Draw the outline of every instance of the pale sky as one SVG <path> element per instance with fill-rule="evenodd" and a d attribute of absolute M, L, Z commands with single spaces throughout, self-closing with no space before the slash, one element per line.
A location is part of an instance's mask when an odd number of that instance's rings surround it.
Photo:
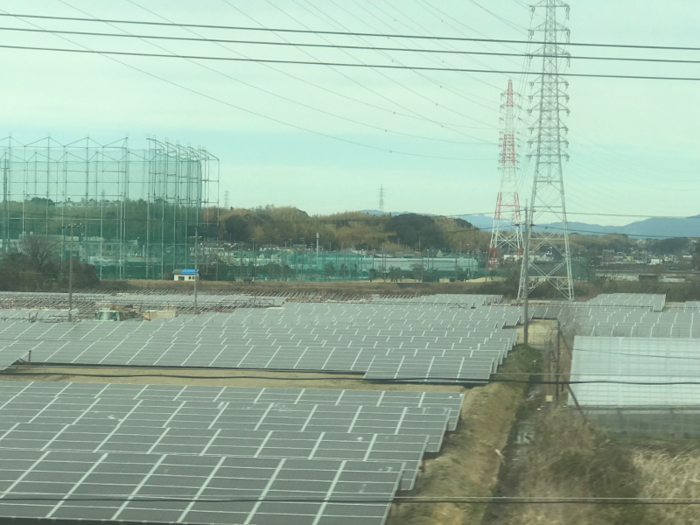
<path fill-rule="evenodd" d="M 133 148 L 144 147 L 148 135 L 206 148 L 221 160 L 221 204 L 226 189 L 232 206 L 291 205 L 313 214 L 377 208 L 380 183 L 386 188 L 386 210 L 446 214 L 493 213 L 499 181 L 498 152 L 500 95 L 510 77 L 522 92 L 521 105 L 528 107 L 529 85 L 518 75 L 371 69 L 123 57 L 0 49 L 2 133 L 27 143 L 48 135 L 63 143 L 89 135 L 103 144 L 128 135 Z M 686 216 L 700 214 L 700 82 L 570 78 L 570 160 L 564 172 L 569 220 L 603 224 L 625 224 L 636 219 L 578 214 L 612 213 Z M 4 0 L 0 12 L 141 20 L 241 26 L 516 39 L 526 39 L 531 16 L 524 0 L 205 0 L 197 3 L 181 0 Z M 572 42 L 586 42 L 700 47 L 700 0 L 590 0 L 572 3 L 569 24 Z M 524 58 L 321 49 L 166 41 L 152 41 L 163 50 L 138 39 L 66 36 L 89 49 L 156 53 L 397 64 L 523 71 Z M 198 34 L 213 38 L 324 43 L 324 38 L 346 45 L 379 45 L 524 53 L 526 45 L 355 38 L 194 29 Z M 567 72 L 700 77 L 700 65 L 573 60 Z M 43 28 L 158 35 L 195 36 L 183 29 L 3 18 L 0 27 Z M 572 54 L 700 60 L 700 52 L 571 48 Z M 55 35 L 0 31 L 0 45 L 82 48 Z M 520 200 L 530 197 L 531 175 L 525 174 Z"/>

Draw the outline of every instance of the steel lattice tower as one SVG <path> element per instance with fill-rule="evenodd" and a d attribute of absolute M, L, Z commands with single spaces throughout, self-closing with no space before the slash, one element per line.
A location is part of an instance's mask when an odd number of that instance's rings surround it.
<path fill-rule="evenodd" d="M 501 180 L 497 200 L 488 257 L 487 268 L 495 268 L 505 254 L 513 254 L 519 258 L 522 254 L 523 239 L 521 228 L 521 216 L 519 198 L 517 186 L 517 166 L 515 124 L 515 105 L 512 81 L 509 79 L 507 91 L 502 94 L 505 100 L 501 107 L 503 115 L 504 129 L 501 139 L 501 153 L 500 158 Z"/>
<path fill-rule="evenodd" d="M 563 161 L 568 160 L 566 136 L 568 129 L 563 122 L 563 117 L 569 113 L 566 103 L 569 98 L 566 92 L 568 83 L 559 76 L 560 70 L 567 66 L 570 54 L 561 47 L 560 43 L 569 41 L 569 29 L 556 21 L 558 12 L 563 7 L 568 20 L 569 6 L 561 0 L 541 0 L 532 7 L 533 11 L 540 9 L 545 11 L 544 22 L 530 30 L 530 39 L 543 42 L 542 46 L 533 51 L 533 55 L 542 56 L 542 72 L 538 79 L 532 82 L 533 90 L 530 99 L 534 102 L 528 113 L 536 115 L 531 127 L 530 150 L 529 156 L 535 158 L 534 179 L 529 211 L 528 237 L 530 265 L 526 275 L 526 264 L 521 274 L 519 293 L 520 299 L 525 296 L 526 287 L 531 290 L 544 283 L 552 284 L 567 300 L 574 300 L 570 252 L 563 180 Z M 533 225 L 555 222 L 560 224 L 552 228 L 533 230 Z"/>
<path fill-rule="evenodd" d="M 379 195 L 379 211 L 383 213 L 384 212 L 385 204 L 385 191 L 383 187 L 383 185 L 380 186 Z"/>

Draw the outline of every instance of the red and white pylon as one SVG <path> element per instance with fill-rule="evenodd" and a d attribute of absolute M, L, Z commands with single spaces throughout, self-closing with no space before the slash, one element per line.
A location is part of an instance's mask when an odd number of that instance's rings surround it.
<path fill-rule="evenodd" d="M 517 183 L 517 163 L 515 129 L 515 102 L 512 81 L 508 80 L 508 89 L 503 95 L 505 101 L 501 106 L 504 124 L 504 130 L 501 137 L 501 153 L 499 161 L 501 174 L 501 178 L 494 217 L 491 240 L 488 254 L 487 269 L 493 269 L 508 256 L 515 260 L 522 256 L 523 240 L 521 225 L 521 215 Z"/>

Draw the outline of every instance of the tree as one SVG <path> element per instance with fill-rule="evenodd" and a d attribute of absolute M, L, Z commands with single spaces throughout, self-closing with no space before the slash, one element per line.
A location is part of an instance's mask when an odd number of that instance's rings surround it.
<path fill-rule="evenodd" d="M 420 243 L 422 247 L 445 247 L 445 239 L 442 232 L 432 217 L 415 214 L 404 214 L 393 217 L 387 222 L 386 229 L 387 232 L 394 232 L 390 237 L 391 242 L 400 242 L 405 245 L 410 246 L 415 246 Z"/>
<path fill-rule="evenodd" d="M 250 239 L 250 233 L 248 224 L 244 218 L 239 215 L 232 215 L 224 220 L 225 238 L 235 242 L 248 242 Z"/>
<path fill-rule="evenodd" d="M 56 277 L 58 272 L 58 267 L 57 263 L 59 250 L 59 242 L 45 237 L 29 236 L 21 239 L 19 246 L 21 253 L 26 256 L 27 269 L 31 270 L 49 277 Z"/>
<path fill-rule="evenodd" d="M 678 254 L 688 249 L 690 242 L 689 238 L 681 237 L 679 238 L 670 238 L 657 241 L 653 244 L 651 249 L 655 254 L 659 255 Z"/>
<path fill-rule="evenodd" d="M 411 266 L 412 270 L 412 275 L 413 279 L 418 280 L 423 280 L 425 271 L 424 267 L 420 264 L 415 264 Z"/>

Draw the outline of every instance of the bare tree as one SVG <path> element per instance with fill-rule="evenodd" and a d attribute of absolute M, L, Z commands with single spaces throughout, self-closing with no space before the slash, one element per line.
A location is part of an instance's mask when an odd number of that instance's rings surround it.
<path fill-rule="evenodd" d="M 29 269 L 45 275 L 50 273 L 57 260 L 59 251 L 59 243 L 52 239 L 45 237 L 33 236 L 23 237 L 19 245 L 20 250 L 27 258 L 27 265 Z"/>

